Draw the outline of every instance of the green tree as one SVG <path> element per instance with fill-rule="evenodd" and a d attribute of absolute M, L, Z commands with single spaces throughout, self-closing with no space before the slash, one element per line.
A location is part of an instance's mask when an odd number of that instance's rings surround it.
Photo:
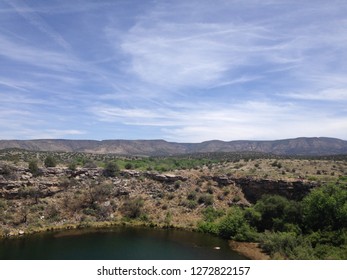
<path fill-rule="evenodd" d="M 125 169 L 129 170 L 132 169 L 133 169 L 133 167 L 132 163 L 129 162 L 125 164 Z"/>
<path fill-rule="evenodd" d="M 31 160 L 29 163 L 29 172 L 32 173 L 33 176 L 37 176 L 41 173 L 40 172 L 37 161 L 35 160 Z"/>
<path fill-rule="evenodd" d="M 250 226 L 244 216 L 243 210 L 237 207 L 233 207 L 230 212 L 217 223 L 217 226 L 219 235 L 225 238 L 238 240 L 239 241 L 251 241 L 255 239 L 255 231 Z"/>
<path fill-rule="evenodd" d="M 347 228 L 347 190 L 346 186 L 338 185 L 330 185 L 315 189 L 307 196 L 303 200 L 303 216 L 304 224 L 307 230 L 323 230 L 327 231 L 332 230 L 337 230 L 343 228 Z"/>
<path fill-rule="evenodd" d="M 254 215 L 252 222 L 260 231 L 269 230 L 277 230 L 281 231 L 285 230 L 286 224 L 296 224 L 300 223 L 301 219 L 301 208 L 300 203 L 295 202 L 289 200 L 284 197 L 277 195 L 265 195 L 255 204 L 254 209 L 256 211 L 252 213 L 249 212 L 248 215 Z M 261 217 L 260 219 L 255 212 L 260 213 Z"/>
<path fill-rule="evenodd" d="M 106 177 L 114 177 L 118 174 L 119 170 L 120 170 L 118 165 L 114 162 L 108 162 L 105 167 L 104 172 L 103 170 L 103 175 Z"/>
<path fill-rule="evenodd" d="M 54 167 L 58 164 L 57 163 L 55 158 L 51 156 L 47 156 L 44 162 L 45 167 Z"/>
<path fill-rule="evenodd" d="M 68 168 L 69 170 L 74 171 L 76 170 L 77 166 L 77 162 L 75 161 L 71 161 L 70 163 L 69 161 Z"/>

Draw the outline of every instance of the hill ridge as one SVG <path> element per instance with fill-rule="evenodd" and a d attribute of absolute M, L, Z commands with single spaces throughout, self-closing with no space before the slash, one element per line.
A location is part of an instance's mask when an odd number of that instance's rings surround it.
<path fill-rule="evenodd" d="M 216 140 L 205 141 L 198 143 L 188 143 L 170 142 L 162 139 L 148 140 L 132 140 L 118 139 L 96 140 L 44 139 L 22 140 L 0 140 L 0 149 L 16 148 L 34 151 L 47 151 L 78 152 L 97 153 L 104 154 L 109 153 L 123 155 L 164 156 L 188 154 L 218 152 L 256 152 L 271 153 L 281 155 L 326 155 L 347 154 L 347 141 L 336 138 L 326 137 L 298 137 L 298 138 L 271 140 L 234 140 L 230 141 Z"/>

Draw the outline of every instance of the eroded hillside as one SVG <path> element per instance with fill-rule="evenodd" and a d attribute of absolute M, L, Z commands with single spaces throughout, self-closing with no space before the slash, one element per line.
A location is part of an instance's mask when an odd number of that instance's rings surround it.
<path fill-rule="evenodd" d="M 265 194 L 278 194 L 291 199 L 300 200 L 313 188 L 326 181 L 335 181 L 346 178 L 346 161 L 295 159 L 239 159 L 228 162 L 224 160 L 208 161 L 196 161 L 194 168 L 188 168 L 168 170 L 169 164 L 163 165 L 166 159 L 161 159 L 158 170 L 143 170 L 144 166 L 140 165 L 137 159 L 121 159 L 125 162 L 117 162 L 127 168 L 121 168 L 115 163 L 111 172 L 107 173 L 107 164 L 91 160 L 93 154 L 84 160 L 84 166 L 61 162 L 55 167 L 44 167 L 43 155 L 34 153 L 26 156 L 29 163 L 38 158 L 36 170 L 32 170 L 32 165 L 15 156 L 15 162 L 2 160 L 0 168 L 0 196 L 1 226 L 2 234 L 16 234 L 49 227 L 98 222 L 121 222 L 133 219 L 162 226 L 173 226 L 189 228 L 195 228 L 205 208 L 211 206 L 216 209 L 227 209 L 232 206 L 246 207 L 254 203 Z M 163 166 L 167 167 L 164 172 L 159 172 Z M 175 159 L 173 166 L 180 166 Z M 71 159 L 72 155 L 67 154 L 66 158 Z M 152 164 L 154 160 L 145 159 Z"/>

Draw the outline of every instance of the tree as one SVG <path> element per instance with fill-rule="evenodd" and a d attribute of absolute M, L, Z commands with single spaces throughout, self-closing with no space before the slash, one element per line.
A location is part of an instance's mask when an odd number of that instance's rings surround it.
<path fill-rule="evenodd" d="M 106 165 L 105 170 L 104 168 L 103 175 L 106 177 L 115 177 L 118 173 L 120 169 L 119 168 L 117 164 L 113 162 L 108 162 Z"/>
<path fill-rule="evenodd" d="M 229 238 L 234 239 L 240 241 L 249 241 L 255 239 L 255 231 L 250 226 L 244 216 L 242 209 L 235 207 L 233 207 L 230 212 L 217 223 L 217 226 L 219 235 L 225 238 Z"/>
<path fill-rule="evenodd" d="M 69 162 L 68 166 L 69 170 L 74 171 L 76 170 L 77 166 L 77 165 L 76 161 L 72 161 L 70 162 Z"/>
<path fill-rule="evenodd" d="M 40 172 L 37 161 L 35 160 L 31 160 L 29 163 L 29 172 L 32 173 L 33 176 L 37 176 L 41 173 Z"/>
<path fill-rule="evenodd" d="M 125 164 L 125 169 L 129 170 L 133 168 L 133 165 L 129 162 Z"/>
<path fill-rule="evenodd" d="M 255 212 L 260 213 L 261 217 L 258 221 L 254 220 L 251 223 L 255 224 L 260 231 L 269 230 L 278 230 L 283 231 L 287 223 L 300 223 L 301 219 L 301 210 L 300 203 L 295 202 L 289 200 L 284 197 L 277 195 L 265 195 L 255 204 L 254 208 Z M 255 213 L 247 213 L 250 214 L 257 214 Z"/>
<path fill-rule="evenodd" d="M 308 230 L 337 230 L 343 228 L 347 228 L 347 188 L 344 186 L 329 185 L 324 187 L 313 190 L 309 195 L 304 198 L 303 203 L 303 214 L 304 224 Z"/>
<path fill-rule="evenodd" d="M 57 163 L 55 158 L 51 156 L 47 156 L 44 162 L 45 167 L 54 167 L 58 164 Z"/>

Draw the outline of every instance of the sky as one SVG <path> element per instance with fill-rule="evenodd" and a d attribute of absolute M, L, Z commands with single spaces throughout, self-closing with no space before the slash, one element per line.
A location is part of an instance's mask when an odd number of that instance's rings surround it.
<path fill-rule="evenodd" d="M 199 142 L 216 139 L 227 141 L 236 140 L 270 140 L 301 137 L 334 137 L 347 140 L 347 1 L 343 0 L 213 0 L 73 0 L 0 0 L 0 139 L 161 139 L 177 142 Z"/>

